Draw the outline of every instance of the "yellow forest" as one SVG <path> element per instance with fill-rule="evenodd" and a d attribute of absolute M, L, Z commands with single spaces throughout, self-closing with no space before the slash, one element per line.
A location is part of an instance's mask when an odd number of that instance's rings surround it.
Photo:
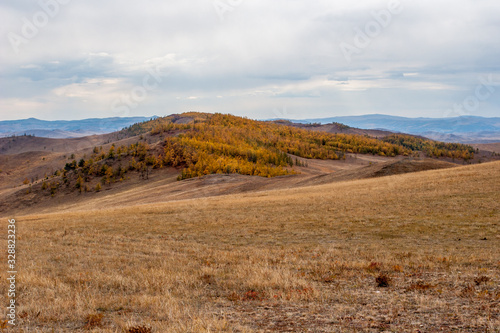
<path fill-rule="evenodd" d="M 111 146 L 109 150 L 104 151 L 102 147 L 94 147 L 92 154 L 66 164 L 64 168 L 56 172 L 50 183 L 44 183 L 42 189 L 47 190 L 54 195 L 60 185 L 74 185 L 80 192 L 97 191 L 101 190 L 102 186 L 127 179 L 126 174 L 133 171 L 138 172 L 143 178 L 147 178 L 152 169 L 161 169 L 167 167 L 175 167 L 180 169 L 179 180 L 211 174 L 222 173 L 269 177 L 281 176 L 296 173 L 293 166 L 302 163 L 291 156 L 296 156 L 308 159 L 329 159 L 334 160 L 345 159 L 346 153 L 369 154 L 393 157 L 399 155 L 406 156 L 423 152 L 430 157 L 447 157 L 467 160 L 473 157 L 474 151 L 472 147 L 459 144 L 447 144 L 416 137 L 401 135 L 394 135 L 381 139 L 358 135 L 317 132 L 270 122 L 258 121 L 225 114 L 186 113 L 156 119 L 133 125 L 123 130 L 121 134 L 128 136 L 138 136 L 138 141 L 128 146 Z M 144 134 L 153 138 L 154 144 L 148 144 L 144 138 Z M 96 185 L 90 185 L 95 178 L 100 179 Z"/>

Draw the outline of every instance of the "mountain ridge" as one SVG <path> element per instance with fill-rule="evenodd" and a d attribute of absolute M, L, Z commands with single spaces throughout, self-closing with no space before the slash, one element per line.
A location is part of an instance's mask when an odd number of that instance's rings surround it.
<path fill-rule="evenodd" d="M 133 124 L 158 118 L 156 116 L 150 117 L 121 117 L 99 118 L 90 118 L 78 120 L 43 120 L 35 118 L 31 118 L 16 120 L 10 120 L 0 121 L 0 137 L 30 135 L 47 138 L 75 138 L 98 134 L 105 134 L 117 131 Z"/>
<path fill-rule="evenodd" d="M 318 123 L 325 124 L 335 122 L 359 128 L 405 133 L 424 136 L 431 139 L 449 142 L 472 143 L 484 143 L 500 141 L 500 117 L 460 116 L 462 117 L 438 118 L 430 118 L 426 117 L 412 118 L 379 114 L 367 114 L 369 115 L 351 116 L 341 116 L 322 118 L 298 119 L 287 119 L 295 123 Z"/>
<path fill-rule="evenodd" d="M 328 124 L 335 123 L 342 124 L 355 128 L 376 131 L 383 131 L 397 133 L 404 133 L 423 136 L 435 140 L 447 142 L 472 143 L 487 143 L 500 142 L 500 117 L 465 116 L 445 118 L 434 118 L 424 117 L 412 118 L 380 114 L 368 114 L 357 116 L 339 116 L 320 118 L 296 119 L 283 119 L 295 124 Z M 126 117 L 92 118 L 77 120 L 59 120 L 51 121 L 34 118 L 0 121 L 0 137 L 30 135 L 47 138 L 78 138 L 98 134 L 105 134 L 117 131 L 134 124 L 158 118 L 156 115 L 151 117 Z M 282 119 L 267 119 L 275 122 Z"/>

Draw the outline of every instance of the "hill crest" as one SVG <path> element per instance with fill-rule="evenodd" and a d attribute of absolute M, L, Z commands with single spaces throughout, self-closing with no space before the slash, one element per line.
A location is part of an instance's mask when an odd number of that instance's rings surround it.
<path fill-rule="evenodd" d="M 333 123 L 327 130 L 353 131 L 360 134 L 331 133 L 315 125 L 299 126 L 276 122 L 265 122 L 221 114 L 185 113 L 134 124 L 118 132 L 99 136 L 64 140 L 36 138 L 27 136 L 0 139 L 2 150 L 19 153 L 0 155 L 0 171 L 4 201 L 15 205 L 21 203 L 26 205 L 43 202 L 60 204 L 66 200 L 85 200 L 102 192 L 117 193 L 139 186 L 146 186 L 153 181 L 166 182 L 170 188 L 176 188 L 180 191 L 173 197 L 184 197 L 190 185 L 202 183 L 201 188 L 206 188 L 204 178 L 215 180 L 225 174 L 233 176 L 219 179 L 235 181 L 231 186 L 242 191 L 276 187 L 292 186 L 370 177 L 446 167 L 457 166 L 452 161 L 463 163 L 476 162 L 485 157 L 471 147 L 463 145 L 438 143 L 422 138 L 386 133 L 379 138 L 371 137 L 364 131 Z M 202 177 L 199 182 L 188 182 L 173 186 L 176 180 Z M 225 182 L 210 185 L 219 193 L 225 193 Z M 443 161 L 417 162 L 425 156 L 438 157 Z M 262 177 L 287 176 L 278 180 L 264 181 Z M 31 149 L 39 150 L 34 154 Z M 221 176 L 207 177 L 212 174 Z"/>

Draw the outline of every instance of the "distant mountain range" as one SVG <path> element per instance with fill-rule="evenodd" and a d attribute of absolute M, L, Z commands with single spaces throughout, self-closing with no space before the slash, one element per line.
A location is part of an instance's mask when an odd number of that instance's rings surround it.
<path fill-rule="evenodd" d="M 451 118 L 409 118 L 376 114 L 359 116 L 345 116 L 313 119 L 289 120 L 296 123 L 318 123 L 325 124 L 335 122 L 362 129 L 374 129 L 418 135 L 441 141 L 467 143 L 479 143 L 500 142 L 500 117 L 490 118 L 467 116 Z M 112 118 L 75 120 L 71 121 L 46 121 L 33 118 L 10 121 L 0 121 L 0 137 L 28 135 L 50 138 L 70 138 L 81 137 L 96 134 L 104 134 L 120 130 L 135 123 L 146 121 L 155 117 L 132 117 L 122 118 L 116 117 Z"/>
<path fill-rule="evenodd" d="M 473 143 L 481 143 L 496 142 L 500 141 L 500 117 L 490 118 L 467 116 L 448 118 L 409 118 L 376 114 L 371 115 L 355 116 L 345 116 L 314 119 L 292 120 L 292 122 L 301 123 L 319 123 L 323 124 L 335 122 L 341 123 L 353 127 L 367 129 L 375 129 L 406 133 L 424 136 L 436 140 L 450 142 Z"/>
<path fill-rule="evenodd" d="M 20 120 L 4 121 L 0 121 L 0 137 L 30 135 L 48 138 L 74 138 L 87 136 L 97 134 L 104 134 L 118 131 L 135 123 L 147 121 L 155 117 L 133 117 L 95 118 L 81 120 L 63 121 L 48 121 L 32 118 Z"/>

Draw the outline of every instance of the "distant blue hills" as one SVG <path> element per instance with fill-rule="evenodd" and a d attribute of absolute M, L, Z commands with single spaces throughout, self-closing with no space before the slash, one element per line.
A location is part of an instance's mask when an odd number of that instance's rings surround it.
<path fill-rule="evenodd" d="M 25 134 L 49 138 L 72 138 L 98 134 L 104 134 L 118 131 L 133 124 L 153 119 L 158 117 L 154 116 L 152 117 L 124 117 L 102 118 L 95 118 L 79 120 L 63 121 L 47 121 L 34 118 L 19 120 L 0 121 L 0 137 L 12 136 L 13 135 L 20 136 Z"/>
<path fill-rule="evenodd" d="M 337 122 L 353 127 L 365 129 L 378 129 L 424 136 L 437 140 L 453 142 L 500 142 L 500 117 L 490 118 L 471 116 L 467 116 L 444 118 L 410 118 L 377 114 L 370 115 L 354 116 L 344 116 L 315 119 L 291 120 L 289 121 L 300 123 L 319 123 L 323 124 Z"/>
<path fill-rule="evenodd" d="M 317 119 L 291 120 L 294 122 L 306 123 L 317 122 L 324 124 L 334 122 L 342 123 L 349 126 L 366 129 L 382 129 L 392 131 L 397 131 L 411 133 L 425 133 L 431 131 L 453 134 L 458 133 L 466 133 L 484 131 L 500 131 L 500 118 L 488 118 L 472 116 L 465 116 L 449 118 L 410 118 L 377 114 L 372 115 L 352 116 L 343 116 Z"/>

